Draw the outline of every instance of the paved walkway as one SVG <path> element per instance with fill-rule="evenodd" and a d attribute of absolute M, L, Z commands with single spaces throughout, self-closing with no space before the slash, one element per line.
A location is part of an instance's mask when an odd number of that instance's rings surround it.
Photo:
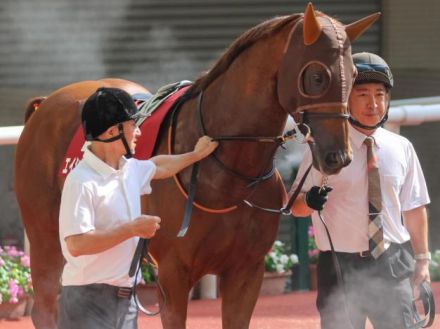
<path fill-rule="evenodd" d="M 257 329 L 319 329 L 319 318 L 315 306 L 316 292 L 296 292 L 283 295 L 271 297 L 260 297 L 257 303 L 251 322 L 250 328 Z M 187 327 L 191 329 L 221 329 L 221 318 L 220 314 L 221 302 L 218 298 L 217 300 L 191 301 L 189 305 Z M 29 317 L 25 317 L 17 321 L 10 321 L 0 320 L 0 329 L 32 329 L 33 327 Z M 151 318 L 141 315 L 139 318 L 139 329 L 157 329 L 161 328 L 160 317 L 155 317 Z M 433 283 L 433 292 L 440 307 L 440 283 Z M 440 329 L 439 311 L 436 320 L 431 328 L 434 329 Z M 367 328 L 372 329 L 369 324 Z"/>

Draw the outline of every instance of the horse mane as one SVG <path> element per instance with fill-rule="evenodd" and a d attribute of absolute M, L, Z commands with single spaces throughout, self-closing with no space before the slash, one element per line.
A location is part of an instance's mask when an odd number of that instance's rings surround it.
<path fill-rule="evenodd" d="M 248 30 L 236 39 L 216 62 L 211 69 L 198 78 L 187 92 L 188 97 L 194 97 L 201 91 L 205 89 L 217 78 L 226 71 L 239 54 L 262 38 L 269 36 L 278 31 L 288 24 L 298 19 L 304 15 L 302 14 L 293 14 L 295 15 L 276 17 L 266 21 Z"/>
<path fill-rule="evenodd" d="M 286 16 L 281 16 L 265 21 L 258 25 L 248 30 L 236 39 L 216 62 L 211 69 L 198 78 L 188 90 L 186 94 L 189 98 L 195 97 L 199 93 L 204 90 L 216 79 L 227 70 L 232 63 L 243 51 L 251 46 L 258 41 L 277 32 L 289 24 L 304 16 L 303 13 Z M 316 16 L 326 16 L 337 24 L 341 24 L 340 22 L 330 17 L 319 11 L 315 11 Z"/>

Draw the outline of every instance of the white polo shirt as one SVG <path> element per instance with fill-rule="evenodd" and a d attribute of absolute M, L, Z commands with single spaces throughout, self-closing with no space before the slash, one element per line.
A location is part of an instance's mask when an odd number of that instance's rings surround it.
<path fill-rule="evenodd" d="M 144 161 L 121 158 L 119 166 L 120 170 L 115 170 L 97 157 L 87 148 L 84 153 L 83 159 L 68 176 L 63 187 L 59 218 L 59 230 L 61 246 L 63 255 L 66 260 L 62 276 L 62 286 L 102 283 L 118 286 L 132 286 L 133 279 L 128 276 L 129 269 L 138 240 L 137 236 L 127 240 L 103 252 L 97 254 L 74 257 L 68 251 L 65 240 L 68 236 L 85 233 L 94 230 L 104 230 L 133 220 L 141 215 L 140 195 L 151 193 L 150 182 L 156 171 L 156 166 L 151 160 Z"/>
<path fill-rule="evenodd" d="M 382 128 L 378 128 L 373 135 L 376 142 L 375 150 L 378 160 L 382 197 L 382 212 L 384 219 L 384 238 L 387 245 L 391 242 L 400 243 L 408 241 L 410 237 L 408 232 L 402 223 L 401 212 L 406 211 L 428 204 L 430 201 L 424 177 L 419 161 L 412 145 L 406 138 Z M 368 180 L 366 147 L 363 143 L 366 136 L 350 126 L 350 139 L 353 152 L 353 161 L 337 175 L 328 176 L 328 186 L 332 187 L 333 191 L 329 193 L 328 201 L 324 206 L 322 213 L 328 228 L 336 251 L 345 252 L 357 252 L 368 250 Z M 323 225 L 318 216 L 317 210 L 312 215 L 316 241 L 318 248 L 323 251 L 330 250 L 330 245 Z M 320 186 L 322 181 L 322 174 L 313 167 L 302 189 L 304 193 L 314 185 Z M 293 186 L 296 187 L 313 158 L 308 147 Z"/>

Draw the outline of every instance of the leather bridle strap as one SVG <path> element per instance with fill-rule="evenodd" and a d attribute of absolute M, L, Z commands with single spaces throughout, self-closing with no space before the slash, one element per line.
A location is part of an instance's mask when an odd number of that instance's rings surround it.
<path fill-rule="evenodd" d="M 149 240 L 148 239 L 140 238 L 137 245 L 129 270 L 129 277 L 133 277 L 136 273 L 137 269 L 141 267 L 142 260 L 148 252 L 148 244 Z"/>
<path fill-rule="evenodd" d="M 181 226 L 177 235 L 179 238 L 183 237 L 186 233 L 188 229 L 191 220 L 191 216 L 192 212 L 194 199 L 195 195 L 196 185 L 196 180 L 199 168 L 199 162 L 197 162 L 193 164 L 193 166 L 190 180 L 190 184 L 188 194 L 188 198 L 186 202 L 184 211 L 184 215 Z"/>
<path fill-rule="evenodd" d="M 433 324 L 435 317 L 435 303 L 433 294 L 430 286 L 427 281 L 423 281 L 419 287 L 420 293 L 420 297 L 419 297 L 422 301 L 425 314 L 425 318 L 421 319 L 414 301 L 413 304 L 413 311 L 415 315 L 415 323 L 408 327 L 407 329 L 414 329 L 425 328 L 429 327 Z"/>
<path fill-rule="evenodd" d="M 291 208 L 294 202 L 298 196 L 312 167 L 312 163 L 306 171 L 300 181 L 296 189 L 289 199 L 289 201 L 280 209 L 267 208 L 259 206 L 247 200 L 244 200 L 244 203 L 249 206 L 249 207 L 258 209 L 263 211 L 285 215 L 291 215 Z"/>
<path fill-rule="evenodd" d="M 316 119 L 340 119 L 347 120 L 350 118 L 349 114 L 345 113 L 327 113 L 309 112 L 299 112 L 301 118 L 301 122 L 305 120 L 303 119 L 307 117 L 312 117 Z"/>
<path fill-rule="evenodd" d="M 271 137 L 259 136 L 211 136 L 212 140 L 217 141 L 238 141 L 253 142 L 276 143 L 277 147 L 282 144 L 286 141 L 286 137 L 282 136 Z M 222 169 L 243 180 L 252 182 L 247 186 L 249 187 L 268 179 L 274 174 L 275 168 L 273 164 L 269 171 L 257 177 L 251 177 L 244 175 L 233 169 L 226 166 L 216 155 L 214 151 L 210 156 Z M 207 133 L 203 118 L 202 106 L 203 96 L 203 91 L 201 91 L 198 96 L 197 105 L 199 129 L 202 135 L 207 135 Z"/>
<path fill-rule="evenodd" d="M 347 103 L 333 102 L 323 103 L 314 104 L 299 106 L 297 109 L 296 113 L 298 113 L 300 118 L 299 122 L 301 123 L 305 122 L 307 117 L 312 117 L 315 119 L 338 119 L 349 120 L 350 116 L 348 112 L 348 108 Z M 325 108 L 331 108 L 329 109 L 338 108 L 342 108 L 344 112 L 316 112 L 312 110 L 321 110 Z"/>
<path fill-rule="evenodd" d="M 158 311 L 150 311 L 142 305 L 138 298 L 136 290 L 138 280 L 138 276 L 141 269 L 142 262 L 145 257 L 148 261 L 152 263 L 151 258 L 148 253 L 148 247 L 149 239 L 140 238 L 137 245 L 130 267 L 129 272 L 129 276 L 131 277 L 135 276 L 134 281 L 133 291 L 133 295 L 137 308 L 143 313 L 148 316 L 154 316 L 160 313 L 163 307 L 166 303 L 166 295 L 164 289 L 160 283 L 158 278 L 156 278 L 156 284 L 163 299 L 163 303 L 159 307 Z"/>
<path fill-rule="evenodd" d="M 342 273 L 342 269 L 335 250 L 329 231 L 325 221 L 322 216 L 320 211 L 318 211 L 318 215 L 325 229 L 326 233 L 330 246 L 333 264 L 334 264 L 337 280 L 337 281 L 339 285 L 343 290 L 344 294 L 343 302 L 344 304 L 344 308 L 347 318 L 349 324 L 351 329 L 354 329 L 355 327 L 351 319 L 350 314 L 348 308 L 347 300 L 346 296 L 348 295 L 346 290 L 346 286 L 344 283 Z"/>

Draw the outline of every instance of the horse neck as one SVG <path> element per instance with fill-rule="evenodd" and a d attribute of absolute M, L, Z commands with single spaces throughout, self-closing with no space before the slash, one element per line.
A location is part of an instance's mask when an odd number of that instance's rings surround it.
<path fill-rule="evenodd" d="M 289 30 L 284 33 L 280 32 L 270 37 L 259 41 L 239 55 L 224 74 L 213 82 L 205 91 L 202 105 L 204 118 L 207 134 L 211 136 L 277 136 L 282 133 L 287 119 L 287 112 L 280 106 L 277 95 L 276 80 L 278 68 L 282 59 L 285 44 Z M 252 175 L 259 175 L 271 166 L 271 161 L 277 146 L 272 143 L 253 143 L 223 142 L 219 156 L 227 160 L 239 157 L 249 161 L 238 161 L 240 169 L 245 169 Z M 252 164 L 250 169 L 248 163 Z"/>
<path fill-rule="evenodd" d="M 284 45 L 283 38 L 272 37 L 258 42 L 239 56 L 231 65 L 226 72 L 209 86 L 204 94 L 204 104 L 210 104 L 203 109 L 207 127 L 212 127 L 213 134 L 230 135 L 260 135 L 267 136 L 276 135 L 282 132 L 288 114 L 281 108 L 276 91 L 276 75 L 282 56 Z"/>

